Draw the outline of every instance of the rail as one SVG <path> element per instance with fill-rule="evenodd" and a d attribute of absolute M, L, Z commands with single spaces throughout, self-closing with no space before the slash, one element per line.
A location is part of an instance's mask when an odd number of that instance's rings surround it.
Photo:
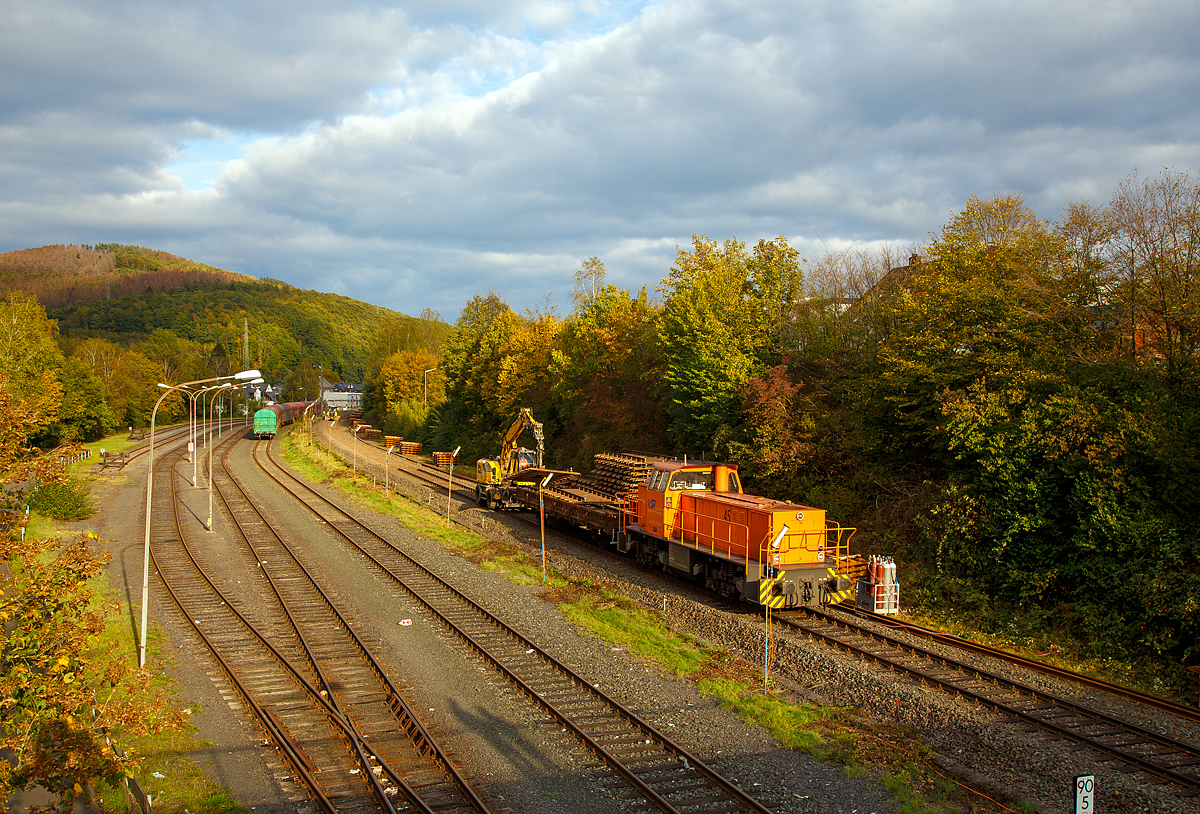
<path fill-rule="evenodd" d="M 737 809 L 763 814 L 770 811 L 682 747 L 497 618 L 428 569 L 291 474 L 272 458 L 268 447 L 268 457 L 277 473 L 262 469 L 347 542 L 430 611 L 588 747 L 654 807 L 669 814 L 677 812 L 730 811 Z M 282 484 L 285 476 L 294 486 Z"/>

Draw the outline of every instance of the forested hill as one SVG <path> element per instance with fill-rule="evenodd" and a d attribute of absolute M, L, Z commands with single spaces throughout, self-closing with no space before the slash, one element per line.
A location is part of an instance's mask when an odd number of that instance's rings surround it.
<path fill-rule="evenodd" d="M 348 381 L 362 381 L 377 329 L 386 320 L 417 324 L 426 322 L 380 307 L 338 295 L 298 289 L 273 280 L 252 280 L 223 283 L 186 283 L 164 292 L 131 294 L 109 300 L 65 304 L 48 310 L 48 316 L 58 320 L 60 333 L 67 339 L 102 337 L 125 344 L 164 329 L 181 339 L 222 350 L 236 363 L 243 358 L 243 338 L 249 338 L 249 363 L 276 377 L 293 369 L 303 356 Z"/>
<path fill-rule="evenodd" d="M 156 335 L 156 344 L 178 340 L 196 350 L 191 355 L 226 357 L 234 368 L 246 359 L 275 382 L 284 381 L 301 361 L 323 368 L 332 380 L 363 381 L 381 326 L 388 325 L 390 331 L 418 335 L 436 348 L 448 328 L 438 320 L 411 317 L 385 308 L 338 295 L 299 289 L 277 281 L 238 274 L 144 247 L 103 244 L 95 246 L 52 246 L 0 254 L 0 292 L 35 296 L 58 326 L 64 351 L 69 354 L 83 340 L 100 337 L 126 347 L 140 346 Z"/>
<path fill-rule="evenodd" d="M 186 283 L 195 284 L 237 281 L 253 281 L 252 277 L 231 272 L 148 248 L 115 244 L 101 244 L 94 246 L 54 245 L 0 254 L 0 293 L 12 292 L 35 297 L 46 308 L 73 303 L 85 302 L 149 291 L 165 291 Z"/>

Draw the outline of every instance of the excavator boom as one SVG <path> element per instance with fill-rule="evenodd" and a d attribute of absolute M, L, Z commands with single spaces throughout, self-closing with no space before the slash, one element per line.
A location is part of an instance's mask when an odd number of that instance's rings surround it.
<path fill-rule="evenodd" d="M 516 442 L 527 429 L 532 432 L 537 442 L 536 461 L 531 464 L 539 468 L 543 466 L 544 444 L 543 424 L 534 419 L 530 408 L 523 407 L 514 421 L 505 433 L 500 453 L 496 459 L 480 459 L 477 463 L 477 479 L 484 484 L 497 485 L 529 466 L 531 462 L 526 461 L 526 466 L 522 466 L 522 456 Z"/>

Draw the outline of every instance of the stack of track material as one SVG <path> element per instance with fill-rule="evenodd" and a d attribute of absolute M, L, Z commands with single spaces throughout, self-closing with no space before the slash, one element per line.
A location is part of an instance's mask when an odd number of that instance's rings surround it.
<path fill-rule="evenodd" d="M 383 441 L 384 447 L 399 447 L 402 442 L 402 438 L 397 436 L 385 435 Z"/>
<path fill-rule="evenodd" d="M 340 418 L 352 426 L 361 420 L 364 412 L 362 408 L 357 408 L 353 409 L 348 409 L 341 412 Z"/>
<path fill-rule="evenodd" d="M 366 441 L 378 441 L 382 440 L 383 434 L 381 430 L 369 428 L 369 425 L 363 425 L 364 429 L 359 430 L 359 437 Z"/>
<path fill-rule="evenodd" d="M 452 453 L 446 452 L 433 452 L 432 454 L 434 465 L 441 467 L 448 467 L 451 463 L 451 457 Z M 453 455 L 453 463 L 457 464 L 459 460 L 459 455 Z"/>
<path fill-rule="evenodd" d="M 401 442 L 398 452 L 403 455 L 417 455 L 421 454 L 422 446 L 419 442 Z"/>
<path fill-rule="evenodd" d="M 638 485 L 645 482 L 650 473 L 652 459 L 645 455 L 622 453 L 600 453 L 594 456 L 594 467 L 593 471 L 573 479 L 569 484 L 570 488 L 582 490 L 615 499 L 636 491 Z"/>
<path fill-rule="evenodd" d="M 624 510 L 630 492 L 647 479 L 654 458 L 645 455 L 626 453 L 601 453 L 594 456 L 595 468 L 591 473 L 556 476 L 543 492 L 547 516 L 553 516 L 602 533 L 613 533 L 623 530 L 625 526 Z M 538 489 L 517 486 L 514 492 L 518 500 L 527 507 L 534 508 L 539 505 Z"/>

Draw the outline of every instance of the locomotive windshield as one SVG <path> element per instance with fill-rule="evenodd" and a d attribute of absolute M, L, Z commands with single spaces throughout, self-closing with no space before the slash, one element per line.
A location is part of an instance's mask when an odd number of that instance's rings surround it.
<path fill-rule="evenodd" d="M 654 491 L 662 492 L 666 489 L 671 472 L 667 470 L 657 470 L 652 474 L 648 488 Z"/>
<path fill-rule="evenodd" d="M 672 474 L 669 489 L 674 490 L 711 490 L 713 483 L 713 475 L 711 470 L 703 471 L 677 471 Z"/>

